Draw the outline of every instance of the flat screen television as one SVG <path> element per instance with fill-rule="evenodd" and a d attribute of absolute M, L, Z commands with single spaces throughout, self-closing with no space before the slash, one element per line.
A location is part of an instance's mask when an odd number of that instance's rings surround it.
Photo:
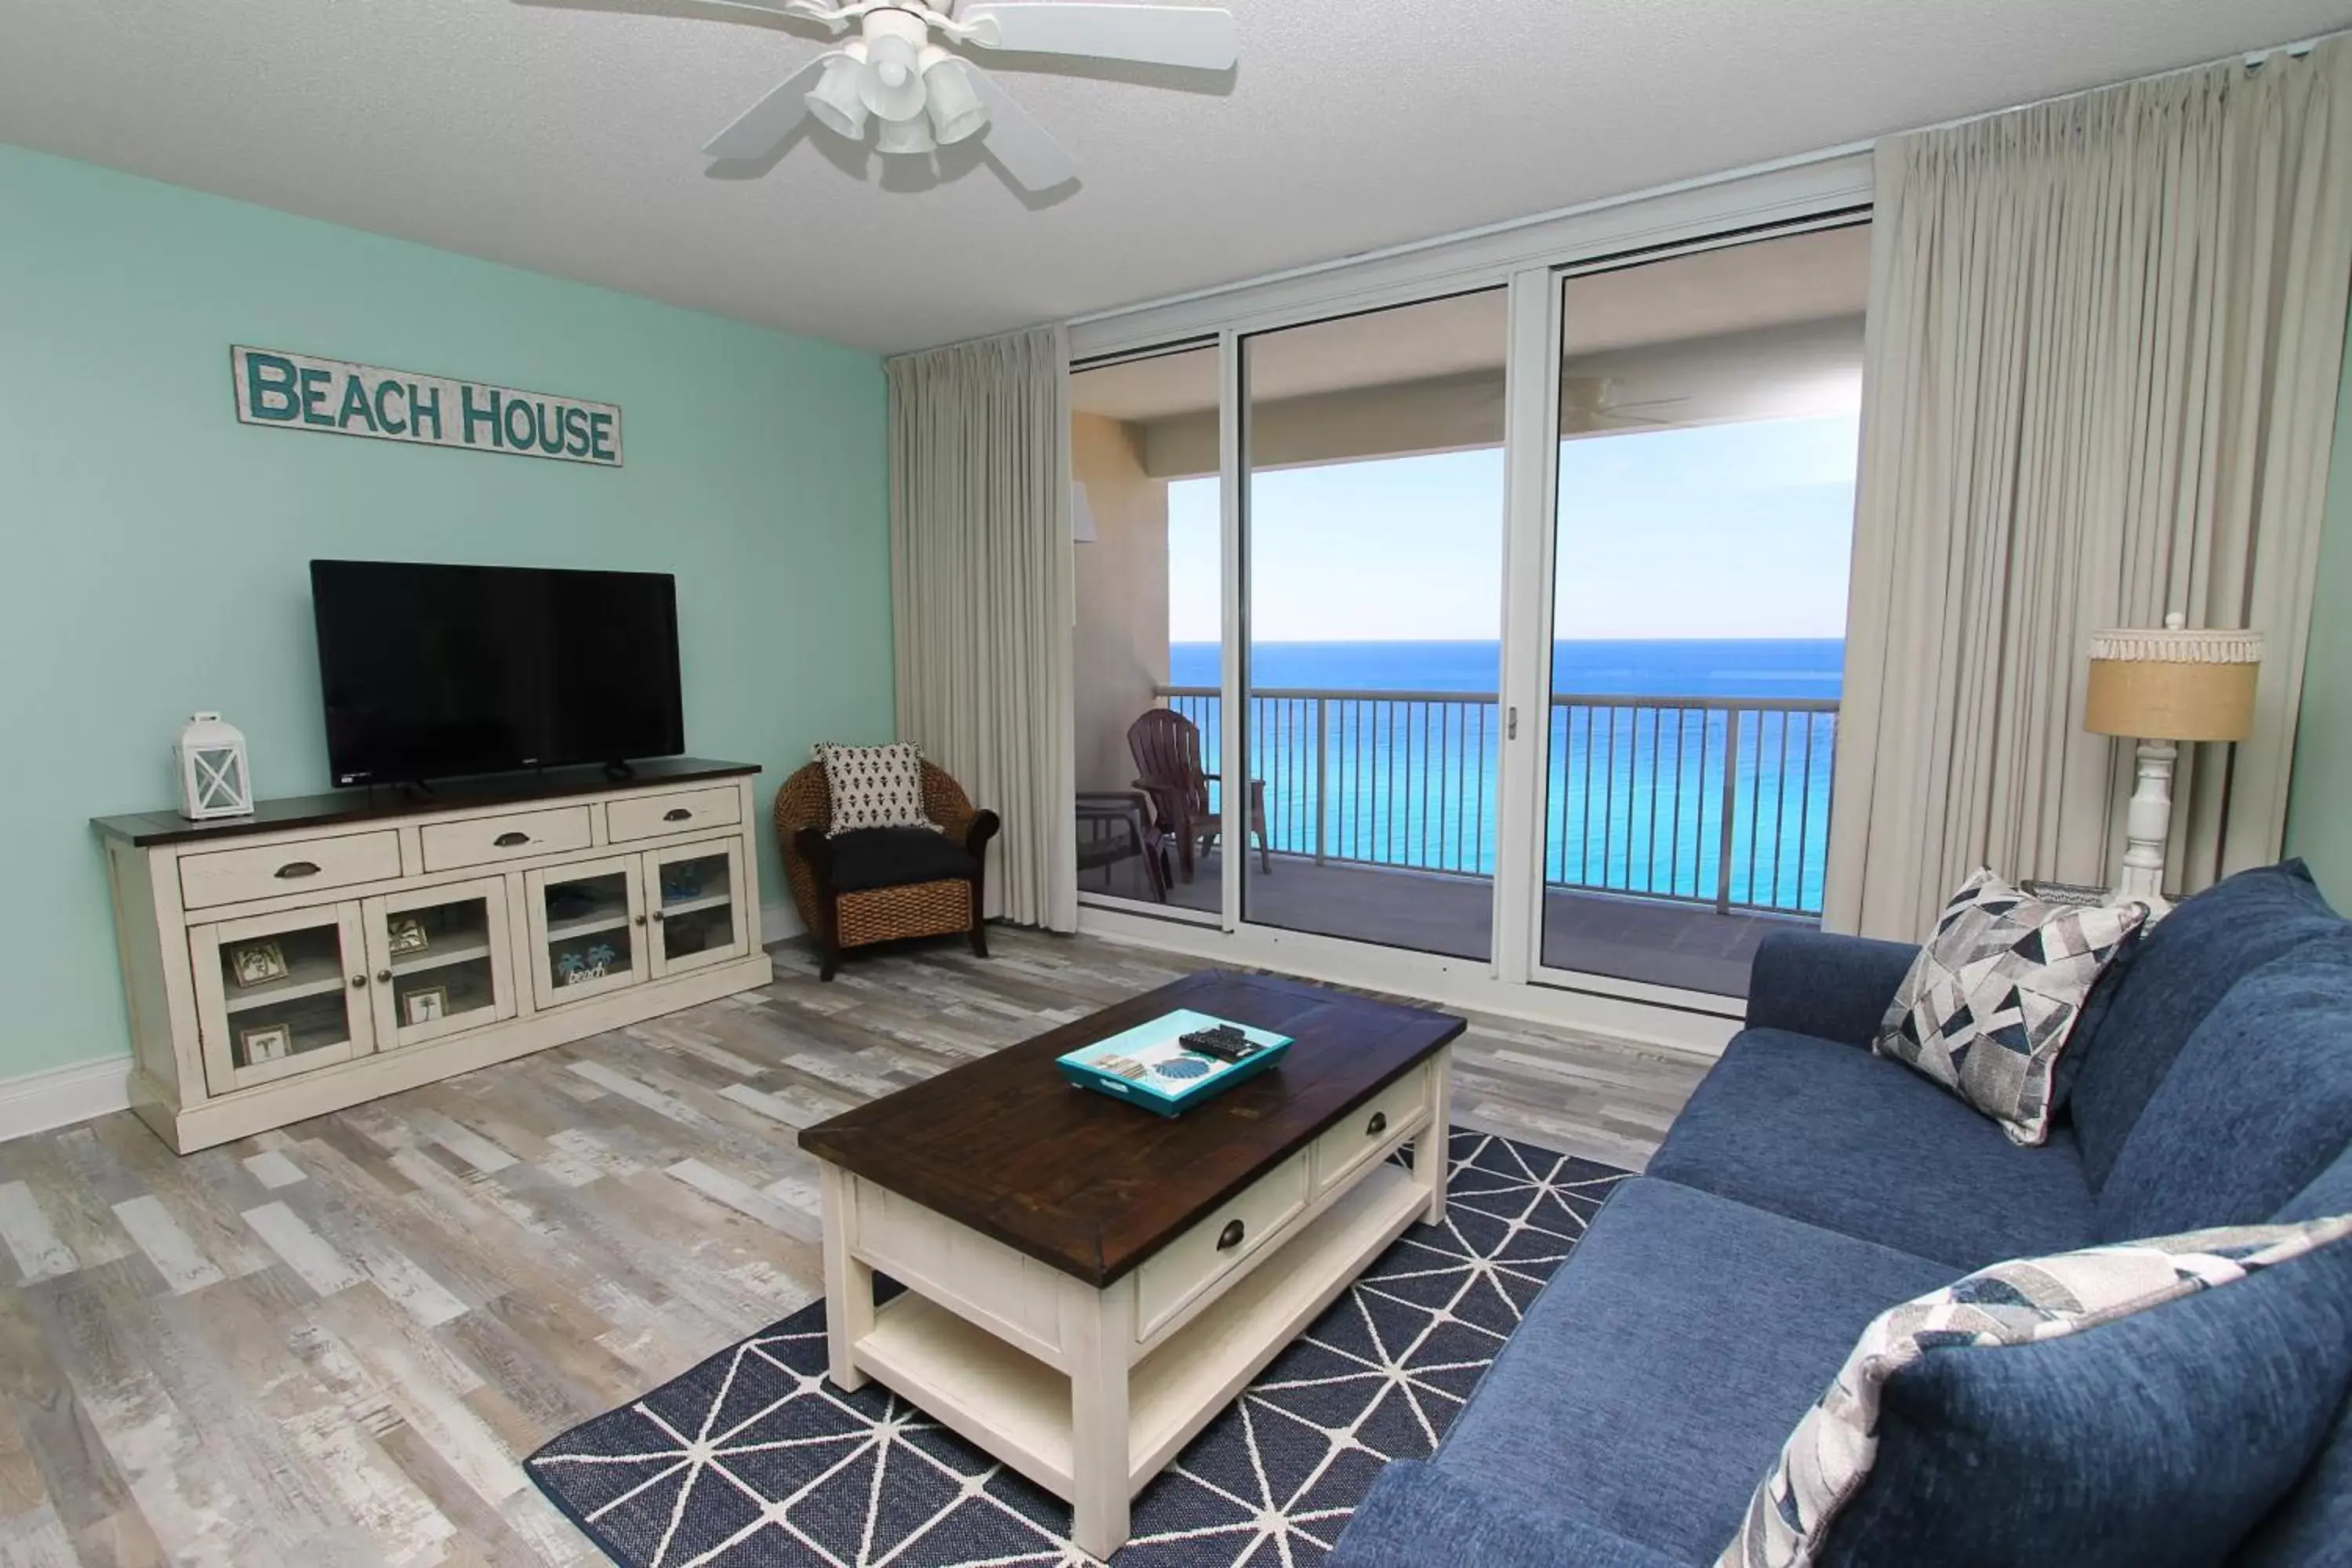
<path fill-rule="evenodd" d="M 314 560 L 311 578 L 331 773 L 337 785 L 424 780 L 583 763 L 612 764 L 681 753 L 684 746 L 674 578 L 663 574 Z"/>

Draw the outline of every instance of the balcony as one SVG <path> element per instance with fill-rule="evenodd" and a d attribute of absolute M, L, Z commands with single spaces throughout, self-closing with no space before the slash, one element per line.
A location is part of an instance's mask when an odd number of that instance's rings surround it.
<path fill-rule="evenodd" d="M 1837 703 L 1811 700 L 1565 694 L 1550 703 L 1544 829 L 1543 961 L 1546 966 L 1727 995 L 1744 994 L 1749 957 L 1770 929 L 1819 923 L 1825 868 Z M 1490 953 L 1500 710 L 1494 693 L 1266 689 L 1250 698 L 1255 776 L 1264 781 L 1273 873 L 1248 878 L 1244 913 L 1254 922 L 1479 959 Z M 1210 773 L 1217 772 L 1221 700 L 1212 688 L 1160 686 L 1159 698 L 1200 726 Z M 1227 855 L 1214 853 L 1168 893 L 1178 907 L 1215 910 Z M 1150 899 L 1142 867 L 1132 860 L 1095 868 L 1081 879 L 1086 891 Z"/>

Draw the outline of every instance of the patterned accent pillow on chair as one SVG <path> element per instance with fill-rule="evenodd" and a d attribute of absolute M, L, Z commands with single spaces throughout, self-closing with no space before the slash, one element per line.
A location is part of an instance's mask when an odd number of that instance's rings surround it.
<path fill-rule="evenodd" d="M 2042 903 L 1982 868 L 1951 899 L 1897 992 L 1872 1047 L 1876 1054 L 1903 1061 L 1998 1121 L 2012 1143 L 2038 1146 L 2047 1139 L 2056 1065 L 2096 980 L 2149 915 L 2144 904 L 2085 907 Z"/>
<path fill-rule="evenodd" d="M 1865 1330 L 1828 1390 L 1802 1417 L 1750 1501 L 1738 1534 L 1715 1568 L 1807 1568 L 1820 1560 L 1833 1522 L 1872 1508 L 1863 1494 L 1875 1467 L 1916 1469 L 1951 1454 L 1889 1459 L 1879 1450 L 1897 1408 L 1916 1428 L 1950 1419 L 1958 1428 L 1992 1412 L 2024 1420 L 2021 1408 L 1990 1397 L 1954 1411 L 1942 1392 L 1966 1372 L 1931 1379 L 1902 1407 L 1888 1402 L 1888 1383 L 1916 1365 L 1950 1357 L 2074 1340 L 2085 1362 L 2072 1374 L 2053 1361 L 2020 1366 L 2018 1379 L 2054 1396 L 2116 1412 L 2125 1423 L 2195 1426 L 2220 1450 L 2244 1447 L 2245 1432 L 2230 1430 L 2227 1411 L 2272 1437 L 2264 1415 L 2275 1417 L 2279 1465 L 2290 1479 L 2309 1455 L 2291 1451 L 2290 1427 L 2326 1428 L 2343 1395 L 2320 1368 L 2310 1368 L 2311 1398 L 2290 1389 L 2277 1410 L 2264 1405 L 2272 1375 L 2303 1370 L 2304 1353 L 2290 1333 L 2266 1337 L 2263 1325 L 2282 1320 L 2281 1298 L 2244 1300 L 2243 1334 L 2221 1334 L 2210 1321 L 2186 1327 L 2210 1364 L 2182 1368 L 2186 1382 L 2214 1404 L 2197 1423 L 2167 1423 L 2168 1379 L 2150 1373 L 2142 1386 L 2106 1386 L 2147 1370 L 2126 1348 L 2113 1366 L 2098 1366 L 2087 1331 L 2219 1289 L 2252 1290 L 2241 1281 L 2352 1237 L 2352 1216 L 2211 1230 L 1996 1264 L 1881 1313 Z M 2121 1476 L 2175 1480 L 2152 1456 L 2105 1451 L 2116 1434 L 2060 1427 L 2013 1433 L 2018 1457 L 2030 1463 L 2082 1450 L 2074 1475 L 2044 1477 L 2039 1508 L 2073 1507 L 2075 1517 L 2014 1521 L 2022 1533 L 2113 1530 L 2125 1497 L 2100 1495 Z M 1910 1531 L 1936 1531 L 1935 1510 L 2017 1514 L 2016 1476 L 1975 1474 L 1947 1462 L 1937 1473 L 1949 1492 L 1902 1522 Z M 2234 1521 L 2192 1518 L 2200 1506 L 2239 1511 L 2248 1502 L 2256 1515 L 2276 1497 L 2268 1479 L 2249 1473 L 2242 1489 L 2219 1473 L 2209 1476 L 2208 1497 L 2179 1499 L 2179 1516 L 2149 1523 L 2185 1542 L 2195 1527 L 2230 1529 Z M 2340 1286 L 2340 1271 L 2279 1282 L 2288 1289 L 2325 1299 Z M 1947 1536 L 1944 1561 L 1990 1561 Z M 1986 1439 L 1957 1430 L 1942 1434 L 1945 1449 Z M 2002 1456 L 1979 1456 L 1976 1471 L 2000 1470 Z M 1854 1528 L 1866 1536 L 1887 1521 L 1856 1518 Z M 2093 1386 L 2062 1387 L 2072 1375 Z M 2210 1455 L 2214 1473 L 2230 1468 Z"/>
<path fill-rule="evenodd" d="M 925 813 L 920 752 L 913 743 L 861 746 L 819 743 L 813 749 L 815 759 L 824 766 L 831 804 L 828 837 L 866 829 L 919 827 L 940 831 Z"/>

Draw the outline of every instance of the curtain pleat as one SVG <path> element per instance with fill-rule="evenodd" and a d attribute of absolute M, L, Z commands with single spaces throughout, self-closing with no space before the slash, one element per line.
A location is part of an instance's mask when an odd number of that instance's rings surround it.
<path fill-rule="evenodd" d="M 1826 900 L 1831 928 L 1916 941 L 1952 890 L 1981 862 L 2008 876 L 2105 884 L 2120 853 L 2132 747 L 2081 730 L 2088 635 L 2104 626 L 2157 626 L 2177 609 L 2195 626 L 2253 627 L 2269 634 L 2253 737 L 2241 745 L 2184 747 L 2168 864 L 2183 894 L 2280 853 L 2352 268 L 2352 50 L 2342 39 L 2250 69 L 2240 61 L 2152 79 L 1881 143 L 1845 689 Z"/>
<path fill-rule="evenodd" d="M 893 592 L 898 732 L 959 780 L 978 805 L 997 810 L 1004 824 L 988 883 L 989 914 L 1063 932 L 1076 929 L 1066 337 L 1060 329 L 1043 329 L 888 361 Z"/>

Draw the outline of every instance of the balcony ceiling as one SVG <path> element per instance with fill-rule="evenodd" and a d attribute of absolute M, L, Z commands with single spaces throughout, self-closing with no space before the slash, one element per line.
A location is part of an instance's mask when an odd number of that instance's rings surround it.
<path fill-rule="evenodd" d="M 2352 25 L 2352 0 L 1979 0 L 1965 5 L 1903 0 L 1491 0 L 1456 8 L 1396 0 L 1232 0 L 1244 37 L 1239 71 L 1201 83 L 1164 71 L 1006 66 L 1006 85 L 1084 161 L 1085 184 L 1048 205 L 1024 202 L 968 150 L 932 180 L 821 144 L 801 147 L 759 177 L 713 178 L 698 147 L 822 45 L 808 27 L 681 0 L 242 0 L 221 5 L 149 0 L 0 0 L 0 139 L 371 230 L 872 348 L 899 350 L 1142 300 L 1828 146 Z"/>

